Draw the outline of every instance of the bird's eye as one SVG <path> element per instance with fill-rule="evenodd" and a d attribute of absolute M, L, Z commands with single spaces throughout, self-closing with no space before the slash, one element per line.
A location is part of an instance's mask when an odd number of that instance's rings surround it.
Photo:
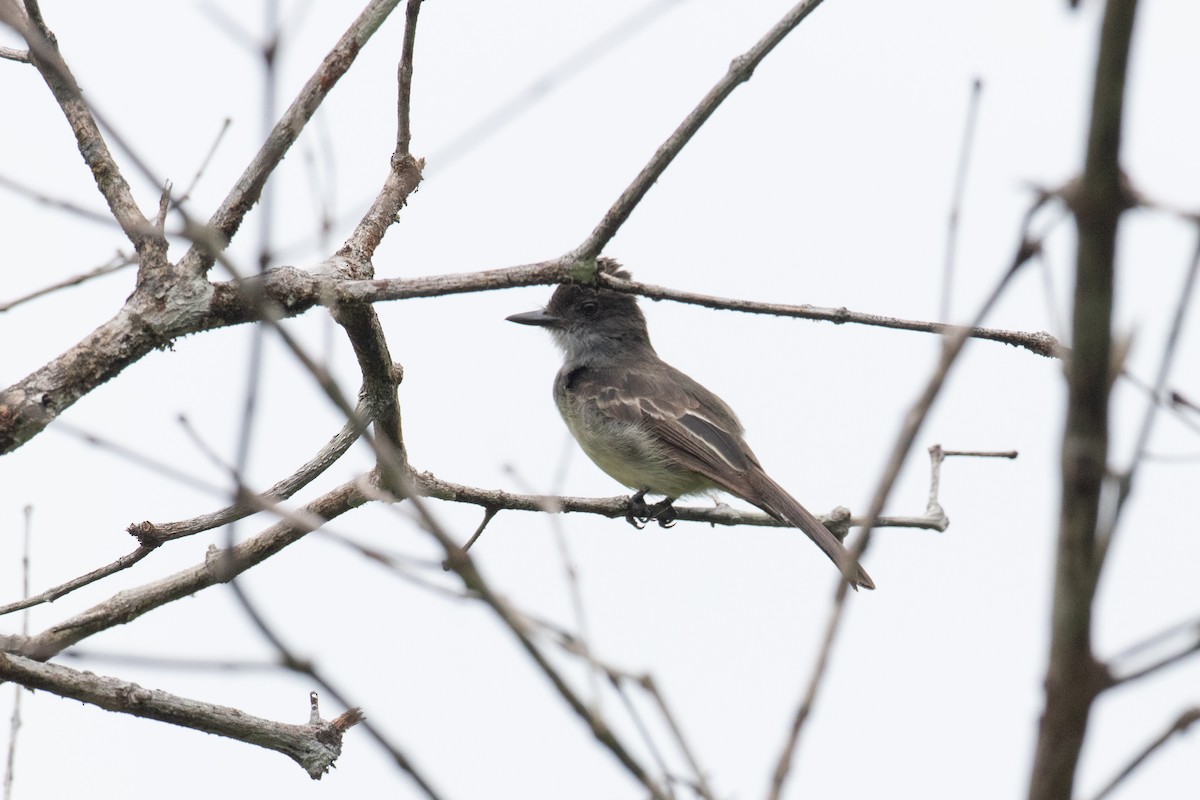
<path fill-rule="evenodd" d="M 580 311 L 584 316 L 589 317 L 594 316 L 598 309 L 598 302 L 591 300 L 582 302 L 580 306 Z"/>

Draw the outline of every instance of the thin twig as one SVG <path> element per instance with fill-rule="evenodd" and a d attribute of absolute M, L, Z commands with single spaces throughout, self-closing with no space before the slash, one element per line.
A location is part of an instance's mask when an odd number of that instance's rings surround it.
<path fill-rule="evenodd" d="M 207 151 L 188 185 L 177 199 L 179 203 L 187 202 L 190 198 L 231 126 L 232 122 L 231 117 L 226 117 L 212 143 Z"/>
<path fill-rule="evenodd" d="M 651 675 L 647 674 L 639 677 L 639 683 L 651 696 L 655 701 L 664 719 L 667 723 L 683 755 L 693 772 L 695 787 L 699 795 L 706 800 L 715 800 L 716 795 L 708 783 L 707 777 L 698 760 L 688 743 L 675 716 L 666 702 L 665 698 Z"/>
<path fill-rule="evenodd" d="M 3 784 L 4 788 L 4 800 L 11 800 L 15 771 L 16 750 L 21 721 L 20 711 L 22 694 L 27 688 L 17 683 L 14 687 L 13 707 L 10 722 L 10 733 L 7 751 L 6 766 Z M 24 527 L 22 561 L 22 597 L 28 598 L 30 590 L 30 551 L 33 507 L 27 504 L 24 508 Z M 29 615 L 27 610 L 22 616 L 22 636 L 27 636 L 29 627 Z"/>
<path fill-rule="evenodd" d="M 0 304 L 0 312 L 5 312 L 19 305 L 62 289 L 79 285 L 93 279 L 118 271 L 134 264 L 135 260 L 126 254 L 118 253 L 106 263 L 85 272 L 41 288 Z"/>
<path fill-rule="evenodd" d="M 406 7 L 406 23 L 401 56 L 397 73 L 398 94 L 397 111 L 397 127 L 396 150 L 398 156 L 410 155 L 411 133 L 411 101 L 416 24 L 422 0 L 408 0 Z"/>
<path fill-rule="evenodd" d="M 1154 425 L 1161 405 L 1161 398 L 1165 397 L 1172 364 L 1178 349 L 1180 337 L 1193 299 L 1193 295 L 1200 269 L 1200 224 L 1197 228 L 1197 241 L 1192 259 L 1186 271 L 1166 340 L 1163 346 L 1159 365 L 1151 395 L 1147 403 L 1129 467 L 1120 477 L 1118 501 L 1111 514 L 1105 520 L 1098 533 L 1101 564 L 1113 538 L 1120 515 L 1131 492 L 1138 469 L 1145 459 Z"/>
<path fill-rule="evenodd" d="M 596 259 L 645 195 L 699 129 L 738 85 L 749 80 L 757 66 L 782 40 L 820 4 L 822 0 L 803 0 L 795 6 L 747 52 L 733 59 L 728 70 L 662 145 L 604 216 L 599 224 L 581 245 L 569 255 L 575 262 L 587 262 Z"/>
<path fill-rule="evenodd" d="M 720 298 L 632 281 L 626 281 L 602 272 L 597 276 L 600 283 L 611 289 L 635 294 L 657 300 L 663 299 L 711 308 L 832 322 L 838 324 L 850 323 L 952 336 L 963 334 L 968 337 L 989 340 L 1024 348 L 1036 354 L 1048 357 L 1060 357 L 1063 350 L 1055 338 L 1043 332 L 1033 333 L 984 328 L 976 325 L 966 327 L 926 321 L 904 319 L 851 311 L 845 308 L 832 309 L 805 305 L 791 305 Z"/>
<path fill-rule="evenodd" d="M 1108 686 L 1121 686 L 1153 674 L 1180 661 L 1189 656 L 1200 652 L 1200 621 L 1192 620 L 1180 625 L 1173 626 L 1131 647 L 1109 660 L 1107 670 L 1110 676 Z M 1129 661 L 1147 649 L 1162 646 L 1167 640 L 1186 637 L 1184 641 L 1178 643 L 1173 652 L 1169 652 L 1155 661 L 1135 669 L 1122 670 L 1119 663 Z"/>
<path fill-rule="evenodd" d="M 206 273 L 215 261 L 216 252 L 224 248 L 222 243 L 230 241 L 239 228 L 245 216 L 258 199 L 267 179 L 298 137 L 324 99 L 354 62 L 363 47 L 398 4 L 400 0 L 374 0 L 368 4 L 327 55 L 277 123 L 260 149 L 206 226 L 213 234 L 206 242 L 194 245 L 180 262 L 182 269 L 195 274 Z"/>
<path fill-rule="evenodd" d="M 1200 707 L 1195 707 L 1185 711 L 1158 737 L 1150 743 L 1095 796 L 1094 800 L 1102 800 L 1107 797 L 1157 750 L 1166 743 L 1174 736 L 1184 732 L 1195 723 L 1200 722 Z"/>
<path fill-rule="evenodd" d="M 620 675 L 614 674 L 609 676 L 611 684 L 621 700 L 627 714 L 661 773 L 665 778 L 663 787 L 668 798 L 674 800 L 675 796 L 670 771 L 665 760 L 654 739 L 623 684 Z"/>
<path fill-rule="evenodd" d="M 953 293 L 953 284 L 958 232 L 969 164 L 982 90 L 982 80 L 976 76 L 972 83 L 966 121 L 960 148 L 959 157 L 947 225 L 947 236 L 939 316 L 941 320 L 949 320 Z"/>
<path fill-rule="evenodd" d="M 231 554 L 211 550 L 204 562 L 138 587 L 124 590 L 85 611 L 31 636 L 0 636 L 0 649 L 39 659 L 48 659 L 94 634 L 131 621 L 166 604 L 229 580 L 233 576 L 253 567 L 304 537 L 318 526 L 366 503 L 367 499 L 355 479 L 335 488 L 252 537 L 235 545 Z"/>
<path fill-rule="evenodd" d="M 27 596 L 21 600 L 12 602 L 0 607 L 0 616 L 55 600 L 78 589 L 133 566 L 152 552 L 155 547 L 139 546 L 136 550 L 102 567 L 51 588 L 31 597 Z"/>
<path fill-rule="evenodd" d="M 979 309 L 971 326 L 962 328 L 945 339 L 940 360 L 922 393 L 907 413 L 871 502 L 860 537 L 850 551 L 853 557 L 848 569 L 858 562 L 870 544 L 872 532 L 894 485 L 904 461 L 948 376 L 951 368 L 968 340 L 969 331 L 984 319 L 998 301 L 1018 270 L 1039 252 L 1041 245 L 1028 241 L 1027 228 L 1033 211 L 1025 217 L 1016 253 L 991 293 Z M 839 583 L 819 653 L 802 700 L 797 708 L 784 746 L 777 761 L 768 798 L 778 800 L 789 775 L 802 730 L 813 708 L 831 656 L 832 648 L 841 625 L 850 582 L 842 579 Z"/>

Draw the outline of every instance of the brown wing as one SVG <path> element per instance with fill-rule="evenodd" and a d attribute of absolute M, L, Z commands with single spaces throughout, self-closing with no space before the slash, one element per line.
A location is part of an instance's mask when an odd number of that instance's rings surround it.
<path fill-rule="evenodd" d="M 872 579 L 861 567 L 853 564 L 846 549 L 821 522 L 768 476 L 742 437 L 742 428 L 732 410 L 718 397 L 678 370 L 661 362 L 654 371 L 599 370 L 589 375 L 598 389 L 597 411 L 616 420 L 639 425 L 654 436 L 658 444 L 675 462 L 707 478 L 726 491 L 757 506 L 779 520 L 803 530 L 842 571 L 854 576 L 852 584 L 874 589 Z"/>
<path fill-rule="evenodd" d="M 752 485 L 747 478 L 748 472 L 762 468 L 741 437 L 741 426 L 731 410 L 718 398 L 682 373 L 661 362 L 655 371 L 596 370 L 590 377 L 600 389 L 596 406 L 598 411 L 616 420 L 637 425 L 653 435 L 658 445 L 677 463 L 707 478 L 730 493 L 754 502 Z"/>

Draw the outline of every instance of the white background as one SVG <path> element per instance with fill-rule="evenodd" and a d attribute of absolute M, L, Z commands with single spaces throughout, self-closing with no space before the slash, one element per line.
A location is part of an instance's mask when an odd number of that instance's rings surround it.
<path fill-rule="evenodd" d="M 967 319 L 1011 259 L 1032 184 L 1057 187 L 1081 168 L 1100 3 L 1071 14 L 1065 2 L 829 1 L 804 22 L 706 124 L 606 249 L 641 280 L 691 291 L 921 319 L 937 318 L 950 200 L 972 79 L 985 83 L 961 221 L 952 318 Z M 1058 493 L 1058 451 L 1065 393 L 1060 364 L 1001 344 L 972 342 L 910 456 L 888 513 L 921 514 L 929 475 L 922 447 L 1019 450 L 1017 461 L 953 460 L 944 468 L 941 500 L 952 522 L 947 533 L 881 530 L 865 560 L 879 590 L 854 596 L 815 714 L 805 731 L 788 797 L 1010 798 L 1024 793 L 1042 701 Z M 414 86 L 413 152 L 428 158 L 426 178 L 374 259 L 381 278 L 472 271 L 552 258 L 577 245 L 672 129 L 739 55 L 788 10 L 789 2 L 438 2 L 421 11 Z M 828 561 L 796 531 L 680 525 L 635 531 L 619 521 L 502 512 L 473 551 L 486 575 L 518 607 L 577 629 L 554 525 L 560 525 L 583 596 L 590 644 L 604 661 L 656 677 L 720 797 L 762 797 L 818 648 L 837 578 Z M 293 649 L 316 660 L 449 798 L 639 798 L 645 794 L 597 744 L 483 607 L 430 594 L 321 536 L 310 536 L 251 573 L 243 583 Z M 864 510 L 904 414 L 926 381 L 941 344 L 930 335 L 738 314 L 643 300 L 658 352 L 731 403 L 768 471 L 813 511 Z M 558 358 L 547 336 L 503 319 L 546 302 L 549 287 L 379 305 L 394 356 L 406 369 L 400 397 L 411 463 L 453 482 L 512 490 L 607 496 L 623 492 L 571 444 L 549 397 Z M 42 9 L 88 97 L 161 177 L 187 185 L 226 116 L 233 124 L 194 194 L 192 211 L 206 218 L 258 147 L 263 109 L 260 63 L 213 9 L 257 36 L 263 11 L 243 3 L 46 3 Z M 40 694 L 24 695 L 15 798 L 176 796 L 418 797 L 416 789 L 359 730 L 350 732 L 337 771 L 316 783 L 283 757 L 257 748 Z M 37 592 L 133 550 L 128 523 L 177 520 L 224 505 L 221 497 L 143 468 L 54 427 L 0 461 L 0 602 L 19 597 L 23 506 L 33 505 L 32 585 Z M 397 11 L 337 87 L 275 177 L 275 263 L 308 267 L 335 251 L 384 179 L 395 133 L 395 80 L 404 16 Z M 227 483 L 177 422 L 182 413 L 209 446 L 232 460 L 247 380 L 250 327 L 188 337 L 138 363 L 67 410 L 62 419 L 220 487 Z M 1143 468 L 1100 587 L 1094 635 L 1101 658 L 1200 611 L 1196 433 L 1164 415 L 1150 449 L 1162 457 Z M 1152 199 L 1192 209 L 1200 206 L 1198 6 L 1148 1 L 1137 19 L 1122 160 L 1136 186 Z M 32 67 L 0 62 L 0 172 L 52 196 L 105 210 L 57 106 Z M 1151 381 L 1196 231 L 1167 214 L 1136 211 L 1123 220 L 1117 295 L 1118 329 L 1135 337 L 1130 370 Z M 0 192 L 4 299 L 99 265 L 126 244 L 118 231 Z M 264 661 L 272 656 L 225 588 L 214 588 L 85 642 L 90 653 Z M 341 425 L 312 382 L 273 341 L 264 372 L 248 480 L 264 488 L 305 462 Z M 1104 697 L 1095 707 L 1077 786 L 1087 798 L 1198 696 L 1196 660 Z M 133 287 L 131 270 L 0 314 L 0 385 L 9 385 L 71 346 L 115 312 Z M 278 720 L 305 721 L 310 682 L 278 671 L 202 671 L 66 659 L 66 663 Z M 1022 273 L 986 324 L 1065 337 L 1074 255 L 1069 220 L 1050 209 L 1037 227 L 1055 226 L 1045 266 Z M 352 3 L 285 3 L 279 96 L 285 105 L 357 12 Z M 196 563 L 221 531 L 165 546 L 133 570 L 31 612 L 31 630 L 40 630 L 126 588 Z M 1117 797 L 1189 797 L 1198 785 L 1195 734 L 1169 744 Z M 337 520 L 336 532 L 399 553 L 432 558 L 437 550 L 403 512 L 372 507 Z M 357 391 L 356 364 L 338 332 L 319 310 L 288 324 Z M 1125 464 L 1146 397 L 1122 382 L 1114 398 L 1113 464 Z M 1171 386 L 1200 398 L 1196 324 L 1186 329 Z M 572 59 L 633 13 L 661 9 L 576 70 Z M 302 503 L 371 465 L 361 447 L 297 499 Z M 477 508 L 435 503 L 437 517 L 463 540 L 480 521 Z M 261 219 L 252 212 L 230 253 L 245 270 L 254 268 Z M 532 87 L 534 98 L 454 152 L 456 138 Z M 140 204 L 150 214 L 159 192 L 118 152 Z M 635 737 L 620 701 L 606 692 L 600 709 L 633 742 Z M 331 209 L 334 228 L 321 238 L 316 207 Z M 14 690 L 2 688 L 0 719 L 8 719 Z M 237 527 L 245 537 L 270 523 L 256 518 Z M 584 672 L 569 668 L 582 693 L 593 696 Z"/>

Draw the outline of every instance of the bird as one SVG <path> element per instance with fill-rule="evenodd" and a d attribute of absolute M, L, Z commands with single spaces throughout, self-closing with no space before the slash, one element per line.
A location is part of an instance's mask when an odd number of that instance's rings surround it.
<path fill-rule="evenodd" d="M 712 391 L 660 359 L 650 341 L 646 321 L 634 295 L 583 283 L 563 283 L 557 286 L 546 308 L 507 316 L 507 321 L 547 329 L 565 357 L 552 387 L 556 405 L 571 434 L 590 459 L 613 479 L 634 490 L 627 519 L 636 525 L 654 520 L 667 527 L 675 520 L 674 499 L 721 490 L 752 504 L 781 523 L 801 529 L 849 579 L 851 587 L 876 588 L 871 578 L 821 522 L 768 475 L 744 438 L 744 429 L 732 409 Z M 597 259 L 598 270 L 627 281 L 631 274 L 611 257 Z M 649 506 L 644 499 L 647 494 L 664 496 L 664 500 Z"/>

